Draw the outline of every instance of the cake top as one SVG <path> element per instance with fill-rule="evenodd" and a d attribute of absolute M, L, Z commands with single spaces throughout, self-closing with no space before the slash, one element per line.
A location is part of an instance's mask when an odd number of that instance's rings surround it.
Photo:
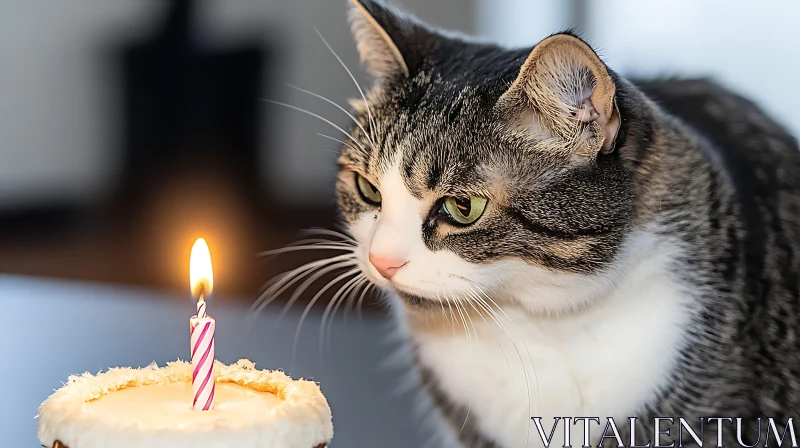
<path fill-rule="evenodd" d="M 215 362 L 215 374 L 218 390 L 218 398 L 214 411 L 192 411 L 191 406 L 191 363 L 179 361 L 169 363 L 163 368 L 154 364 L 144 368 L 113 368 L 104 373 L 72 376 L 65 385 L 48 398 L 39 409 L 39 441 L 49 448 L 57 441 L 71 448 L 96 448 L 112 446 L 120 448 L 147 446 L 154 448 L 180 446 L 204 447 L 235 446 L 245 448 L 312 448 L 330 441 L 333 434 L 331 410 L 317 383 L 305 380 L 293 380 L 281 371 L 257 370 L 251 361 L 241 360 L 231 365 Z"/>

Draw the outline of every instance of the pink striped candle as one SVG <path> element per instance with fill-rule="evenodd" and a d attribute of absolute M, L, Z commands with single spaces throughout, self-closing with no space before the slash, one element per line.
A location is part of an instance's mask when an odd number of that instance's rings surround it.
<path fill-rule="evenodd" d="M 207 314 L 205 298 L 211 294 L 213 287 L 213 274 L 209 249 L 205 241 L 201 237 L 195 243 L 192 249 L 190 261 L 190 283 L 193 297 L 197 298 L 197 314 L 190 319 L 190 339 L 192 374 L 193 396 L 192 406 L 194 410 L 207 411 L 213 409 L 215 390 L 214 366 L 215 360 L 214 334 L 215 330 L 215 320 Z"/>
<path fill-rule="evenodd" d="M 190 335 L 191 351 L 193 398 L 192 406 L 194 410 L 207 411 L 213 409 L 215 390 L 214 365 L 215 359 L 214 347 L 215 320 L 206 314 L 205 317 L 195 316 L 190 320 L 191 331 Z M 205 311 L 205 302 L 201 299 L 198 304 L 198 314 L 202 303 L 203 311 Z"/>

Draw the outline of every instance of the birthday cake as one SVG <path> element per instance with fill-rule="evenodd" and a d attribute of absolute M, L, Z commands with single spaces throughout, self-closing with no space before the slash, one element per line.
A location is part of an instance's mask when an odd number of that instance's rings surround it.
<path fill-rule="evenodd" d="M 310 381 L 292 379 L 280 371 L 257 370 L 251 361 L 241 360 L 231 366 L 215 362 L 216 387 L 213 410 L 203 411 L 192 410 L 192 364 L 183 361 L 172 362 L 163 367 L 153 365 L 143 368 L 113 368 L 104 373 L 72 376 L 65 385 L 50 396 L 39 408 L 38 440 L 45 448 L 174 448 L 178 447 L 209 448 L 233 447 L 242 448 L 324 448 L 333 437 L 331 410 L 318 385 Z"/>

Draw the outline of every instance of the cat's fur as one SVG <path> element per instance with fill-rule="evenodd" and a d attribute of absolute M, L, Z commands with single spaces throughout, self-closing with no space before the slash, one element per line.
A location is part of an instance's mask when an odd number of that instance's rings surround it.
<path fill-rule="evenodd" d="M 437 31 L 371 0 L 351 0 L 350 17 L 359 52 L 375 82 L 365 101 L 352 101 L 358 122 L 340 157 L 337 200 L 356 242 L 361 267 L 370 280 L 390 293 L 401 326 L 413 348 L 424 383 L 465 447 L 508 447 L 541 446 L 530 417 L 539 415 L 548 433 L 554 417 L 615 417 L 624 431 L 627 417 L 641 417 L 643 440 L 652 439 L 652 417 L 743 417 L 774 417 L 781 427 L 800 410 L 800 157 L 796 140 L 749 101 L 706 80 L 629 81 L 607 68 L 584 42 L 569 33 L 552 36 L 532 49 L 507 49 Z M 474 225 L 456 227 L 435 213 L 443 196 L 488 197 L 487 209 Z M 369 253 L 407 261 L 389 282 L 368 262 Z M 362 175 L 381 191 L 381 206 L 372 206 L 359 195 L 355 172 Z M 572 446 L 581 446 L 582 428 L 572 427 Z M 728 426 L 725 441 L 735 443 L 735 430 Z M 593 427 L 593 442 L 596 446 L 603 428 Z M 705 431 L 708 440 L 717 437 L 713 426 Z"/>

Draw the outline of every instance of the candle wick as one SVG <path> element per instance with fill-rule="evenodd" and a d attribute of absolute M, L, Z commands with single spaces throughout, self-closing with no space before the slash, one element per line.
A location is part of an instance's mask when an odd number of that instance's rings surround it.
<path fill-rule="evenodd" d="M 198 300 L 197 305 L 197 318 L 204 318 L 208 317 L 205 300 L 204 299 L 203 286 L 201 283 L 200 287 L 200 291 Z"/>

